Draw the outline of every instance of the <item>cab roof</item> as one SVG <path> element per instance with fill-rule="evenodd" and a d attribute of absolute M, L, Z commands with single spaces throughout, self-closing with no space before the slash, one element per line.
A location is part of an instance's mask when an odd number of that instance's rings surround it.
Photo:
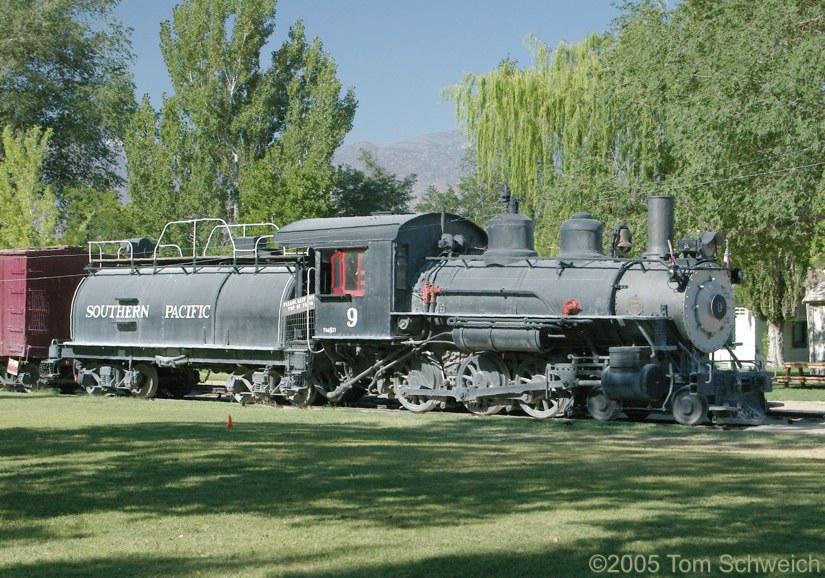
<path fill-rule="evenodd" d="M 369 216 L 304 219 L 282 227 L 275 235 L 275 242 L 282 247 L 342 247 L 362 245 L 371 241 L 405 241 L 412 239 L 425 230 L 432 234 L 434 228 L 441 232 L 442 213 L 416 213 L 414 214 L 377 214 Z M 461 233 L 469 230 L 486 240 L 486 235 L 482 229 L 470 221 L 457 215 L 444 213 L 444 233 Z"/>

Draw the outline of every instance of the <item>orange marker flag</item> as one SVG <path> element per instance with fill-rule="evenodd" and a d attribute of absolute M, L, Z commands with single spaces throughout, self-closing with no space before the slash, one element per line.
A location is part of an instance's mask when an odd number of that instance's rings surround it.
<path fill-rule="evenodd" d="M 233 421 L 231 415 L 229 415 L 227 423 L 227 428 L 230 429 L 233 427 Z"/>

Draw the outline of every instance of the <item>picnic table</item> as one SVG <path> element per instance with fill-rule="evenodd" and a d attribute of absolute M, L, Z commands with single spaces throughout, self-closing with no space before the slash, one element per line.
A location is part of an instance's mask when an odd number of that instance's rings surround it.
<path fill-rule="evenodd" d="M 777 375 L 774 380 L 778 383 L 782 383 L 785 388 L 792 384 L 797 384 L 802 387 L 825 387 L 825 362 L 785 362 L 785 375 Z M 820 370 L 815 374 L 810 374 L 811 370 Z"/>

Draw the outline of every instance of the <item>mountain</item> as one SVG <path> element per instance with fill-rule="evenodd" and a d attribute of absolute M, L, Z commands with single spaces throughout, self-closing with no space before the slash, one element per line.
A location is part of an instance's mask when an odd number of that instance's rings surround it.
<path fill-rule="evenodd" d="M 428 187 L 434 185 L 443 191 L 450 185 L 457 186 L 461 175 L 461 163 L 465 155 L 467 144 L 456 130 L 423 135 L 412 139 L 379 145 L 364 141 L 344 145 L 337 150 L 333 158 L 333 165 L 346 164 L 363 171 L 365 165 L 357 159 L 362 149 L 372 154 L 380 165 L 400 179 L 414 172 L 418 178 L 413 190 L 416 199 L 412 203 L 413 207 L 421 198 Z"/>

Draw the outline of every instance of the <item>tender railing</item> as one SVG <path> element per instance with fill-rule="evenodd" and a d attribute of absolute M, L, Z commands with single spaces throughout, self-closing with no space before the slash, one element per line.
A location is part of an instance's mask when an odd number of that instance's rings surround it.
<path fill-rule="evenodd" d="M 274 241 L 278 227 L 273 223 L 266 222 L 256 223 L 228 224 L 225 220 L 217 218 L 200 218 L 196 219 L 173 221 L 165 225 L 155 245 L 146 247 L 146 252 L 136 256 L 134 239 L 124 239 L 105 241 L 92 241 L 88 243 L 90 264 L 96 263 L 101 266 L 107 263 L 128 264 L 134 268 L 136 261 L 144 265 L 150 262 L 156 267 L 160 264 L 168 263 L 170 259 L 178 262 L 186 258 L 195 267 L 200 260 L 230 258 L 235 265 L 239 259 L 252 259 L 258 265 L 260 250 L 266 247 L 270 241 Z M 254 245 L 239 246 L 235 239 L 246 238 L 248 233 L 255 228 L 268 230 L 272 233 L 257 236 Z M 187 243 L 185 251 L 180 243 L 170 238 L 174 236 L 173 231 L 191 226 L 191 231 L 183 233 L 191 242 L 191 253 Z M 165 250 L 174 253 L 171 257 L 163 257 Z M 198 242 L 205 235 L 207 240 L 203 243 Z M 202 232 L 208 230 L 208 236 Z"/>

